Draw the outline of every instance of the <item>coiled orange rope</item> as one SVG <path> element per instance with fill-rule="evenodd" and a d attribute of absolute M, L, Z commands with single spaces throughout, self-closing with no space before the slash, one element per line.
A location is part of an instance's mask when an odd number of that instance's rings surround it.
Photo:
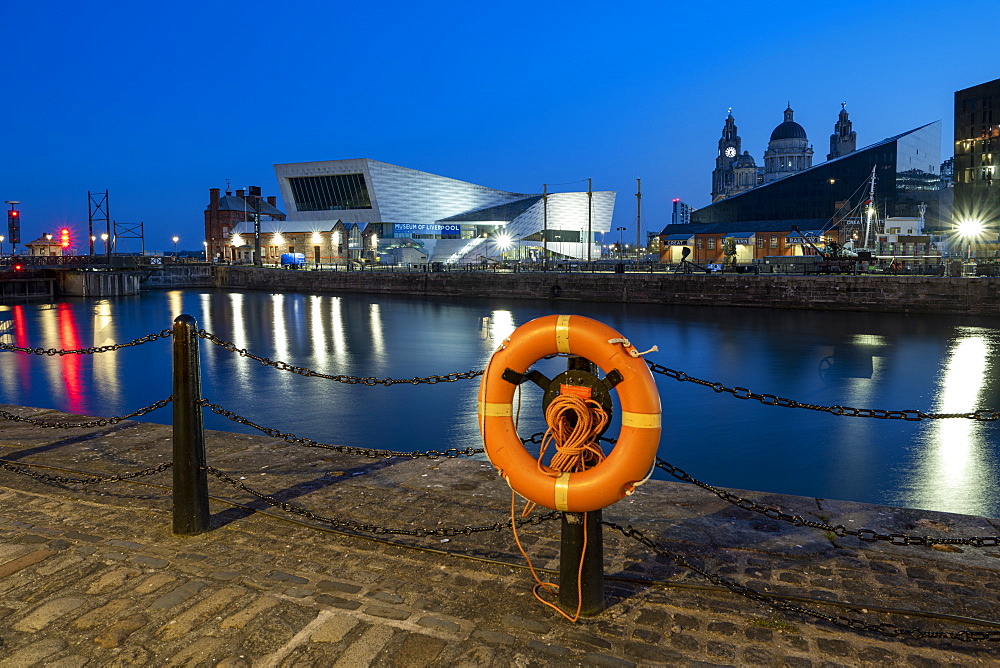
<path fill-rule="evenodd" d="M 599 402 L 571 395 L 559 394 L 552 400 L 545 413 L 545 417 L 548 428 L 542 440 L 537 464 L 540 471 L 549 476 L 556 477 L 562 472 L 581 472 L 601 462 L 605 457 L 596 439 L 605 430 L 610 418 Z M 586 517 L 584 512 L 583 545 L 577 575 L 578 604 L 573 617 L 554 604 L 542 598 L 539 593 L 541 587 L 552 593 L 558 592 L 558 585 L 540 579 L 518 537 L 516 522 L 512 522 L 513 534 L 518 547 L 536 581 L 532 592 L 540 602 L 555 610 L 571 622 L 579 621 L 582 604 L 581 584 L 584 560 L 587 548 Z M 546 451 L 551 443 L 556 449 L 547 468 L 542 463 Z M 522 512 L 522 518 L 530 515 L 536 504 L 528 502 Z M 512 521 L 516 514 L 514 492 L 512 490 Z"/>

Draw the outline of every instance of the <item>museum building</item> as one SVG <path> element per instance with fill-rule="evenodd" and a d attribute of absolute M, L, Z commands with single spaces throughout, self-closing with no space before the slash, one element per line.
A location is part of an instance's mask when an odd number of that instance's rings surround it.
<path fill-rule="evenodd" d="M 392 262 L 436 262 L 462 264 L 509 259 L 571 258 L 576 259 L 600 258 L 600 247 L 593 240 L 610 231 L 616 193 L 609 191 L 526 194 L 505 191 L 370 159 L 351 159 L 274 165 L 287 215 L 261 215 L 260 226 L 262 257 L 269 264 L 285 253 L 301 252 L 309 264 L 343 263 L 352 260 Z M 220 226 L 205 231 L 214 256 L 251 262 L 255 221 L 252 215 L 224 233 Z"/>

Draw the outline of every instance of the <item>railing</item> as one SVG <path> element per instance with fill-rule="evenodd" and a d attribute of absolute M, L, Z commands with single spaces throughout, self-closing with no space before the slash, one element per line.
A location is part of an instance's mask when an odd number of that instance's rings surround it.
<path fill-rule="evenodd" d="M 482 370 L 400 379 L 330 374 L 254 354 L 197 327 L 194 317 L 183 315 L 174 320 L 173 327 L 124 343 L 70 350 L 22 347 L 0 343 L 0 351 L 39 356 L 92 355 L 149 344 L 162 339 L 172 339 L 173 387 L 172 395 L 122 416 L 73 422 L 35 419 L 0 410 L 0 419 L 51 429 L 102 427 L 145 415 L 170 405 L 173 410 L 173 460 L 140 470 L 111 475 L 59 476 L 42 473 L 25 464 L 0 459 L 0 470 L 52 484 L 99 485 L 128 481 L 173 470 L 173 532 L 188 535 L 209 531 L 208 478 L 212 478 L 283 511 L 337 531 L 353 534 L 395 535 L 420 538 L 456 537 L 543 523 L 568 515 L 555 511 L 475 525 L 421 527 L 413 525 L 388 526 L 325 515 L 251 487 L 238 476 L 215 467 L 206 458 L 203 410 L 207 409 L 230 420 L 291 444 L 373 459 L 477 457 L 484 449 L 471 447 L 409 452 L 326 444 L 271 427 L 262 426 L 201 396 L 199 341 L 204 340 L 231 353 L 254 360 L 275 371 L 365 387 L 449 383 L 479 378 Z M 688 557 L 671 550 L 639 528 L 603 520 L 599 523 L 645 546 L 652 553 L 758 604 L 840 627 L 900 639 L 946 639 L 967 642 L 1000 641 L 1000 623 L 938 614 L 939 618 L 979 624 L 995 630 L 930 630 L 870 622 L 857 616 L 833 615 L 800 604 L 802 597 L 763 592 L 697 565 Z M 658 457 L 654 466 L 677 479 L 695 485 L 727 503 L 774 520 L 818 531 L 828 537 L 857 539 L 860 544 L 880 542 L 908 547 L 961 546 L 972 548 L 1000 547 L 1000 535 L 953 537 L 920 536 L 807 519 L 807 513 L 797 514 L 743 497 L 701 481 Z M 962 413 L 931 413 L 916 409 L 900 410 L 816 405 L 705 380 L 647 361 L 653 373 L 739 400 L 753 400 L 767 407 L 806 410 L 842 417 L 913 421 L 952 419 L 995 422 L 1000 416 L 997 410 L 983 409 Z M 543 434 L 535 434 L 521 442 L 540 444 Z M 865 606 L 846 603 L 840 606 L 856 612 Z M 613 446 L 615 439 L 600 439 Z"/>

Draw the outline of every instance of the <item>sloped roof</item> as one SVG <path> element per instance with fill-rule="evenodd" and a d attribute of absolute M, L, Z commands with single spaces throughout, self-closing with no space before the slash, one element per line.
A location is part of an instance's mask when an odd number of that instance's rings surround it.
<path fill-rule="evenodd" d="M 801 229 L 815 230 L 827 227 L 829 221 L 821 219 L 803 219 L 799 220 L 781 220 L 765 221 L 669 224 L 663 228 L 660 235 L 697 234 L 731 234 L 786 231 L 790 231 L 793 225 Z"/>
<path fill-rule="evenodd" d="M 489 221 L 500 221 L 509 222 L 514 220 L 542 199 L 542 195 L 533 195 L 524 198 L 496 205 L 484 207 L 453 216 L 441 219 L 436 222 L 466 222 Z"/>
<path fill-rule="evenodd" d="M 235 195 L 228 194 L 220 198 L 219 203 L 219 211 L 243 211 L 250 213 L 254 213 L 254 206 L 250 200 L 239 197 Z M 260 208 L 259 213 L 262 215 L 278 215 L 285 216 L 284 212 L 271 205 L 266 199 L 260 198 L 259 203 Z"/>

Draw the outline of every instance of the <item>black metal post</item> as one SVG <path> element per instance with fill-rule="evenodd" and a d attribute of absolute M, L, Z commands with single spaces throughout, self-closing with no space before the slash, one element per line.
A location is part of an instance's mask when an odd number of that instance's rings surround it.
<path fill-rule="evenodd" d="M 202 408 L 199 404 L 201 399 L 201 386 L 198 336 L 196 319 L 189 315 L 180 315 L 173 321 L 173 533 L 180 535 L 195 535 L 206 531 L 209 526 L 209 519 L 205 443 Z"/>
<path fill-rule="evenodd" d="M 605 610 L 605 599 L 603 569 L 603 555 L 602 510 L 583 513 L 563 513 L 562 521 L 559 578 L 559 605 L 566 613 L 573 614 L 579 603 L 581 616 L 594 616 Z M 586 533 L 586 548 L 584 551 L 584 533 Z"/>
<path fill-rule="evenodd" d="M 580 616 L 594 616 L 606 609 L 603 572 L 603 551 L 602 510 L 584 513 L 564 512 L 562 516 L 559 577 L 559 606 L 566 612 L 573 614 L 580 605 Z M 600 369 L 588 359 L 572 355 L 568 360 L 568 370 L 581 370 L 596 374 Z"/>

